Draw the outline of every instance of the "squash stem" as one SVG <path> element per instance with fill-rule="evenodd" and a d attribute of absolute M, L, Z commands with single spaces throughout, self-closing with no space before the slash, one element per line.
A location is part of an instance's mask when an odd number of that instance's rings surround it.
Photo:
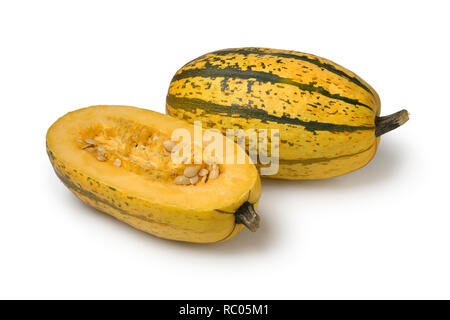
<path fill-rule="evenodd" d="M 259 216 L 254 209 L 253 204 L 252 204 L 247 201 L 236 211 L 235 215 L 236 219 L 236 223 L 243 224 L 251 231 L 254 232 L 259 228 L 260 222 L 260 218 Z"/>
<path fill-rule="evenodd" d="M 377 137 L 397 128 L 402 125 L 409 120 L 409 115 L 407 110 L 404 109 L 400 111 L 390 115 L 381 117 L 376 117 L 375 123 L 376 127 L 375 134 Z"/>

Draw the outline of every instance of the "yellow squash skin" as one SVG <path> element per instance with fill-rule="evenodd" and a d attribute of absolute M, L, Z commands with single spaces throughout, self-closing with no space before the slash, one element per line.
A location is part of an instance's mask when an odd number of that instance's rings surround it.
<path fill-rule="evenodd" d="M 243 229 L 243 225 L 236 222 L 234 212 L 248 201 L 256 206 L 261 193 L 261 184 L 256 168 L 252 165 L 246 165 L 248 186 L 237 192 L 229 192 L 230 196 L 223 201 L 223 207 L 217 207 L 217 203 L 209 203 L 205 200 L 201 200 L 199 205 L 190 205 L 183 201 L 177 201 L 177 193 L 182 199 L 190 194 L 199 196 L 202 192 L 195 192 L 196 186 L 161 186 L 162 190 L 167 189 L 169 193 L 174 191 L 173 202 L 163 199 L 170 199 L 169 195 L 152 195 L 152 189 L 129 192 L 132 187 L 121 184 L 121 176 L 133 175 L 122 168 L 115 168 L 110 164 L 103 162 L 97 163 L 86 155 L 78 156 L 78 146 L 61 146 L 62 141 L 68 144 L 76 138 L 76 133 L 70 133 L 71 129 L 66 130 L 71 137 L 61 140 L 60 136 L 68 123 L 86 118 L 114 116 L 121 118 L 146 121 L 153 125 L 159 124 L 161 130 L 169 130 L 186 127 L 185 123 L 167 116 L 154 112 L 133 107 L 117 106 L 95 106 L 72 112 L 61 118 L 50 128 L 47 134 L 47 151 L 52 165 L 58 177 L 76 196 L 89 205 L 101 211 L 109 214 L 115 218 L 149 234 L 167 239 L 199 243 L 210 243 L 224 241 L 233 237 Z M 101 166 L 110 166 L 109 171 L 113 172 L 112 177 L 101 177 Z M 211 188 L 220 188 L 220 176 L 215 183 Z M 154 189 L 155 194 L 162 191 Z M 116 182 L 114 174 L 118 177 Z"/>
<path fill-rule="evenodd" d="M 376 153 L 379 139 L 375 133 L 377 119 L 380 113 L 380 98 L 372 87 L 357 75 L 329 60 L 309 54 L 292 51 L 260 48 L 238 48 L 218 51 L 204 55 L 190 62 L 177 71 L 171 82 L 167 97 L 166 112 L 170 115 L 191 123 L 196 120 L 202 120 L 204 128 L 215 127 L 225 133 L 227 128 L 238 129 L 278 129 L 280 138 L 279 155 L 280 166 L 277 174 L 263 177 L 287 179 L 323 179 L 337 176 L 353 171 L 366 165 Z"/>

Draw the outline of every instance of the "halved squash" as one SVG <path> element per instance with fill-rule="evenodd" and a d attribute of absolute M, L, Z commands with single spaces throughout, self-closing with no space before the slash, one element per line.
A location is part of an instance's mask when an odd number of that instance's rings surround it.
<path fill-rule="evenodd" d="M 68 113 L 58 120 L 49 128 L 47 135 L 47 152 L 56 173 L 65 185 L 77 196 L 86 203 L 138 229 L 159 237 L 176 240 L 204 243 L 218 242 L 229 239 L 238 233 L 246 224 L 253 232 L 258 226 L 260 220 L 254 210 L 261 193 L 260 179 L 256 169 L 242 149 L 236 147 L 237 154 L 246 158 L 245 164 L 215 164 L 207 161 L 195 164 L 174 163 L 171 157 L 175 143 L 170 139 L 175 129 L 184 129 L 193 135 L 195 127 L 180 120 L 152 111 L 126 106 L 93 106 Z"/>

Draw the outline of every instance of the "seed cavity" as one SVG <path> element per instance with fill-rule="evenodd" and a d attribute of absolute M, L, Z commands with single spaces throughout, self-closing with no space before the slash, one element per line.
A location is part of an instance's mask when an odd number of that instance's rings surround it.
<path fill-rule="evenodd" d="M 142 174 L 149 179 L 167 179 L 178 185 L 196 185 L 200 183 L 206 183 L 211 179 L 217 179 L 220 174 L 220 168 L 215 157 L 209 157 L 204 160 L 202 164 L 190 164 L 189 155 L 185 156 L 182 161 L 176 163 L 172 162 L 169 156 L 174 154 L 184 147 L 186 142 L 182 142 L 178 143 L 165 136 L 159 136 L 156 134 L 152 134 L 150 129 L 144 128 L 136 129 L 130 124 L 119 122 L 118 125 L 112 128 L 101 128 L 101 131 L 95 127 L 82 131 L 80 136 L 74 138 L 77 142 L 80 149 L 84 149 L 99 161 L 104 162 L 109 162 L 118 168 L 124 167 L 128 170 Z M 190 156 L 195 156 L 195 152 L 201 152 L 195 148 Z M 193 150 L 190 144 L 188 150 Z M 96 138 L 83 138 L 87 136 Z"/>

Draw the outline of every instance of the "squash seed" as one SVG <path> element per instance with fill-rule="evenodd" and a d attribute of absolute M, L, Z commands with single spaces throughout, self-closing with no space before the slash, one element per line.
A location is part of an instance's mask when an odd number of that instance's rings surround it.
<path fill-rule="evenodd" d="M 168 152 L 171 152 L 176 145 L 175 142 L 174 142 L 170 140 L 167 140 L 163 142 L 163 145 Z"/>
<path fill-rule="evenodd" d="M 218 170 L 218 165 L 213 161 L 209 161 L 211 162 L 207 163 L 208 169 L 211 171 L 215 169 L 213 168 L 217 168 Z"/>
<path fill-rule="evenodd" d="M 98 153 L 102 153 L 100 154 L 105 153 L 105 149 L 101 146 L 97 146 L 99 147 L 97 149 Z"/>
<path fill-rule="evenodd" d="M 198 176 L 195 176 L 189 179 L 189 180 L 191 184 L 194 184 L 198 182 L 199 178 Z"/>
<path fill-rule="evenodd" d="M 117 157 L 114 161 L 114 165 L 117 167 L 120 167 L 121 165 L 121 160 L 118 158 Z"/>
<path fill-rule="evenodd" d="M 84 141 L 88 144 L 93 145 L 97 145 L 97 142 L 93 139 L 89 138 L 85 138 Z"/>
<path fill-rule="evenodd" d="M 207 175 L 209 172 L 207 169 L 203 168 L 199 171 L 198 175 L 202 177 Z"/>
<path fill-rule="evenodd" d="M 97 160 L 101 161 L 105 161 L 106 159 L 104 156 L 100 155 L 98 157 L 97 155 Z"/>
<path fill-rule="evenodd" d="M 172 148 L 171 152 L 174 153 L 178 152 L 183 146 L 183 144 L 181 143 L 177 143 L 179 144 L 174 144 L 176 145 Z"/>
<path fill-rule="evenodd" d="M 82 149 L 90 148 L 94 146 L 90 144 L 86 144 L 82 146 Z"/>
<path fill-rule="evenodd" d="M 186 185 L 190 184 L 190 182 L 189 178 L 188 178 L 184 176 L 177 176 L 174 180 L 175 184 L 180 185 Z"/>
<path fill-rule="evenodd" d="M 209 179 L 216 179 L 219 175 L 219 169 L 217 168 L 213 168 L 211 172 L 209 174 Z"/>
<path fill-rule="evenodd" d="M 184 176 L 188 178 L 192 178 L 192 177 L 196 176 L 199 171 L 199 168 L 195 166 L 189 166 L 185 168 L 184 172 Z"/>

